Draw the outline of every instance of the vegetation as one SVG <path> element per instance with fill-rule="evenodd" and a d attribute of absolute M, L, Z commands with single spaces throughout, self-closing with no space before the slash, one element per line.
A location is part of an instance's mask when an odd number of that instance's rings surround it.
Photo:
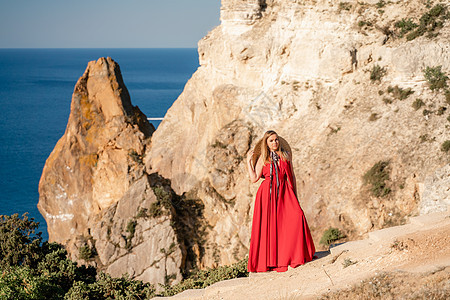
<path fill-rule="evenodd" d="M 387 3 L 383 0 L 381 0 L 377 2 L 376 5 L 377 8 L 383 8 Z"/>
<path fill-rule="evenodd" d="M 449 152 L 450 150 L 450 140 L 446 140 L 441 146 L 441 150 L 444 152 Z"/>
<path fill-rule="evenodd" d="M 416 111 L 422 107 L 422 106 L 426 104 L 419 98 L 417 98 L 412 104 L 412 106 Z"/>
<path fill-rule="evenodd" d="M 247 277 L 248 275 L 247 269 L 248 259 L 246 258 L 230 266 L 221 266 L 213 269 L 209 268 L 205 270 L 199 270 L 189 276 L 183 280 L 179 283 L 173 286 L 164 286 L 165 290 L 160 294 L 163 296 L 171 296 L 181 292 L 187 289 L 197 289 L 204 288 L 217 282 L 224 280 L 241 277 Z"/>
<path fill-rule="evenodd" d="M 172 197 L 171 193 L 165 190 L 163 186 L 154 186 L 156 187 L 152 187 L 152 189 L 157 199 L 157 201 L 153 203 L 152 204 L 149 211 L 149 215 L 152 217 L 157 217 L 162 215 L 171 210 L 173 206 L 172 205 Z"/>
<path fill-rule="evenodd" d="M 369 118 L 369 121 L 373 122 L 374 121 L 378 120 L 380 118 L 377 113 L 372 113 Z"/>
<path fill-rule="evenodd" d="M 97 253 L 95 247 L 90 247 L 87 243 L 79 248 L 79 258 L 84 260 L 87 261 L 91 260 Z"/>
<path fill-rule="evenodd" d="M 403 89 L 397 86 L 394 87 L 390 86 L 389 86 L 387 90 L 389 94 L 390 94 L 395 98 L 401 100 L 403 100 L 407 98 L 412 94 L 415 92 L 410 88 L 404 89 Z"/>
<path fill-rule="evenodd" d="M 344 289 L 322 295 L 319 300 L 342 300 L 365 299 L 429 299 L 440 300 L 449 299 L 448 280 L 448 268 L 440 268 L 431 272 L 422 274 L 418 274 L 402 272 L 398 272 L 382 273 L 367 279 L 359 283 L 348 289 Z"/>
<path fill-rule="evenodd" d="M 128 234 L 126 238 L 126 243 L 125 248 L 129 250 L 131 249 L 132 245 L 131 241 L 134 236 L 137 223 L 138 222 L 134 219 L 132 219 L 128 221 L 126 229 L 126 232 L 128 232 Z"/>
<path fill-rule="evenodd" d="M 426 116 L 430 115 L 430 114 L 433 112 L 427 109 L 424 109 L 423 111 L 423 115 Z"/>
<path fill-rule="evenodd" d="M 368 21 L 364 21 L 362 20 L 358 22 L 358 26 L 361 27 L 367 26 L 371 26 L 373 25 L 372 22 Z"/>
<path fill-rule="evenodd" d="M 68 259 L 66 250 L 60 245 L 56 243 L 42 242 L 41 233 L 36 233 L 39 224 L 25 215 L 20 218 L 16 214 L 11 216 L 0 216 L 0 245 L 1 249 L 0 254 L 1 258 L 0 295 L 0 299 L 63 299 L 66 294 L 75 282 L 81 281 L 87 284 L 95 282 L 96 278 L 96 270 L 91 267 L 77 266 L 76 263 Z"/>
<path fill-rule="evenodd" d="M 376 197 L 384 197 L 388 195 L 392 190 L 387 186 L 387 182 L 390 180 L 389 173 L 389 161 L 379 161 L 369 170 L 365 174 L 363 177 L 364 184 L 371 186 L 371 190 L 372 194 Z"/>
<path fill-rule="evenodd" d="M 442 28 L 445 21 L 450 18 L 450 14 L 448 13 L 446 8 L 441 4 L 437 4 L 427 12 L 422 15 L 419 20 L 419 24 L 415 23 L 412 19 L 403 19 L 395 23 L 395 27 L 399 29 L 400 31 L 398 35 L 402 38 L 406 33 L 406 39 L 410 41 L 427 33 L 428 33 L 428 37 L 434 37 L 438 34 L 440 29 Z"/>
<path fill-rule="evenodd" d="M 213 269 L 199 270 L 189 276 L 178 284 L 173 286 L 165 285 L 163 291 L 157 293 L 154 285 L 137 280 L 132 280 L 127 274 L 119 278 L 114 278 L 92 267 L 79 266 L 67 257 L 67 253 L 63 246 L 56 243 L 42 242 L 41 233 L 36 233 L 39 224 L 25 215 L 19 218 L 17 214 L 12 216 L 6 216 L 0 215 L 0 261 L 1 265 L 0 280 L 0 299 L 65 299 L 69 300 L 88 299 L 98 300 L 103 299 L 128 299 L 132 300 L 145 299 L 150 299 L 156 296 L 164 296 L 173 295 L 189 288 L 203 288 L 216 282 L 232 278 L 248 276 L 247 267 L 247 258 L 230 266 L 223 266 Z M 127 228 L 127 232 L 133 232 L 135 225 L 129 221 Z M 89 247 L 83 249 L 88 257 Z M 171 252 L 172 244 L 167 251 Z"/>
<path fill-rule="evenodd" d="M 93 299 L 93 300 L 108 299 L 131 299 L 135 300 L 146 299 L 150 299 L 156 296 L 156 291 L 153 285 L 136 280 L 130 279 L 128 275 L 125 275 L 120 278 L 113 278 L 108 274 L 100 272 L 97 277 L 95 282 L 88 283 L 84 281 L 76 281 L 65 295 L 63 299 L 70 300 L 75 300 L 84 299 L 88 300 Z"/>
<path fill-rule="evenodd" d="M 357 263 L 359 261 L 353 261 L 349 258 L 346 258 L 342 264 L 344 268 L 348 267 L 349 266 Z"/>
<path fill-rule="evenodd" d="M 428 83 L 431 90 L 438 90 L 448 88 L 447 81 L 450 78 L 441 70 L 442 66 L 437 66 L 435 67 L 427 67 L 423 70 L 425 79 Z"/>
<path fill-rule="evenodd" d="M 133 149 L 129 151 L 129 155 L 133 161 L 134 161 L 139 164 L 143 164 L 143 158 L 144 158 L 143 156 L 138 154 L 136 151 L 136 150 Z"/>
<path fill-rule="evenodd" d="M 395 27 L 400 29 L 400 36 L 403 37 L 403 35 L 413 30 L 419 26 L 419 25 L 413 22 L 411 18 L 407 19 L 403 19 L 395 23 Z"/>
<path fill-rule="evenodd" d="M 386 74 L 386 68 L 380 66 L 376 64 L 377 65 L 374 65 L 371 71 L 370 76 L 370 80 L 373 82 L 380 82 L 382 77 Z"/>
<path fill-rule="evenodd" d="M 339 5 L 339 12 L 343 10 L 345 10 L 350 11 L 352 7 L 352 5 L 348 2 L 340 2 Z"/>
<path fill-rule="evenodd" d="M 320 241 L 320 245 L 321 244 L 328 246 L 332 243 L 345 237 L 345 236 L 340 230 L 336 228 L 330 227 L 324 232 Z"/>

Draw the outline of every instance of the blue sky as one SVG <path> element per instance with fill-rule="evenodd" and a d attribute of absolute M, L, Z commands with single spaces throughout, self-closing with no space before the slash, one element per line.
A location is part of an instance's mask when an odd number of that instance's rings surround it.
<path fill-rule="evenodd" d="M 190 48 L 197 47 L 197 42 L 211 30 L 220 23 L 220 0 L 81 0 L 0 0 L 0 48 L 128 48 L 185 47 Z"/>

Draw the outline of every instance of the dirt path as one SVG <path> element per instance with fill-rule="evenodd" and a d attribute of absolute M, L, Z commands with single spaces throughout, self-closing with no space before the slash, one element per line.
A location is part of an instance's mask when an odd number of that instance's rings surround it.
<path fill-rule="evenodd" d="M 239 278 L 220 282 L 201 290 L 188 290 L 172 297 L 155 299 L 243 299 L 247 300 L 256 299 L 315 299 L 322 294 L 350 288 L 365 279 L 387 272 L 402 274 L 433 273 L 444 270 L 444 274 L 438 275 L 450 282 L 450 268 L 445 268 L 450 266 L 450 211 L 433 214 L 411 218 L 410 224 L 388 228 L 370 233 L 368 239 L 348 242 L 332 248 L 330 252 L 318 252 L 319 258 L 307 264 L 283 273 L 270 272 L 266 273 L 253 273 L 247 278 Z"/>

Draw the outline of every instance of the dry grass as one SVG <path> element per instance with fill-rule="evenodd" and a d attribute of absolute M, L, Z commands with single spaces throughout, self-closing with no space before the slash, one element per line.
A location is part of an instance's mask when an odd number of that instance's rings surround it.
<path fill-rule="evenodd" d="M 399 272 L 395 272 L 383 273 L 363 281 L 359 284 L 349 289 L 339 291 L 325 294 L 318 298 L 322 300 L 361 299 L 428 299 L 433 300 L 446 299 L 450 299 L 450 267 L 446 267 L 435 271 L 423 274 L 418 274 Z"/>

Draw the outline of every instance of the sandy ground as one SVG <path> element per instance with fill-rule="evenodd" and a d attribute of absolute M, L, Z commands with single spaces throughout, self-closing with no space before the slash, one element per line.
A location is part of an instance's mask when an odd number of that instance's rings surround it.
<path fill-rule="evenodd" d="M 240 278 L 219 282 L 204 289 L 198 290 L 188 290 L 172 297 L 154 299 L 243 299 L 247 300 L 256 299 L 315 299 L 324 294 L 352 288 L 366 279 L 388 272 L 392 274 L 410 274 L 414 276 L 439 272 L 445 272 L 439 278 L 450 281 L 449 273 L 450 259 L 450 211 L 411 218 L 410 224 L 393 227 L 369 233 L 369 237 L 364 240 L 347 242 L 331 248 L 330 252 L 326 251 L 316 253 L 320 257 L 311 262 L 283 273 L 272 272 L 264 273 L 253 273 L 247 278 Z"/>

